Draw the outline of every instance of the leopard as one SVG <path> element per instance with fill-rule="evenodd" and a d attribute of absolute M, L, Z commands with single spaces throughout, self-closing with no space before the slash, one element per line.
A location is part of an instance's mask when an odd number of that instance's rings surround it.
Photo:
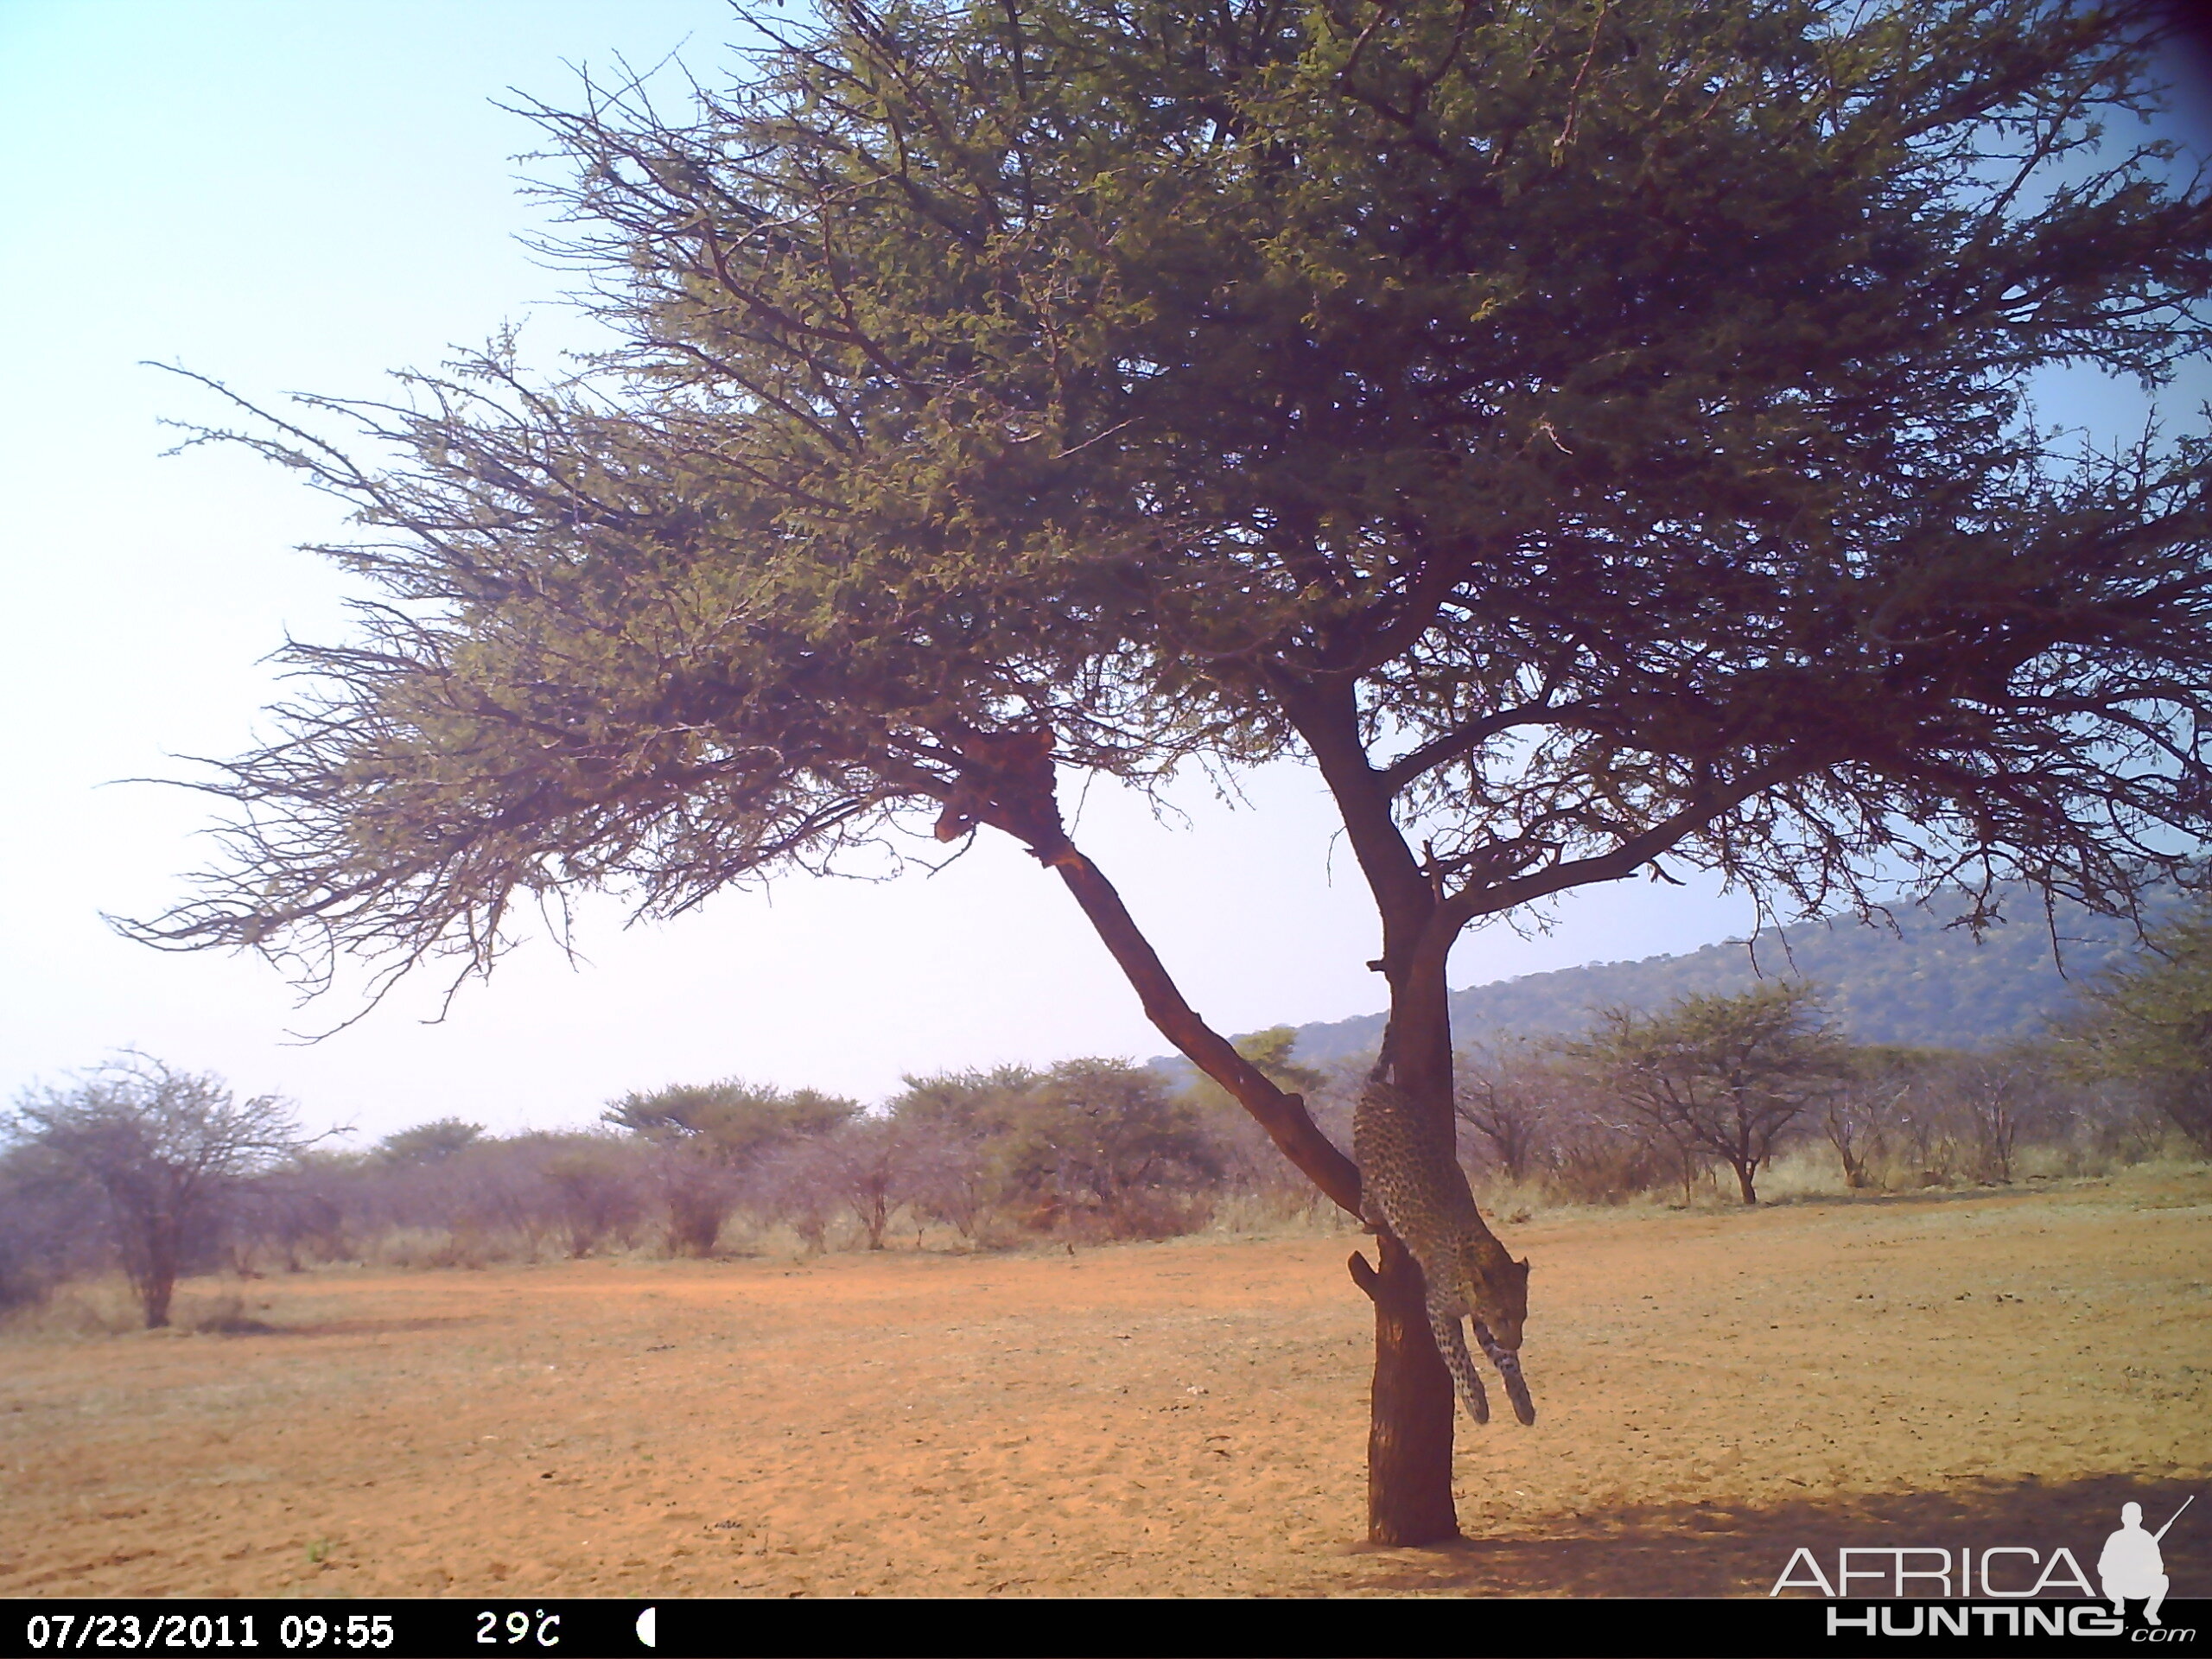
<path fill-rule="evenodd" d="M 1459 1398 L 1478 1426 L 1490 1421 L 1489 1398 L 1463 1338 L 1461 1319 L 1471 1321 L 1477 1341 L 1503 1380 L 1516 1416 L 1523 1426 L 1533 1426 L 1537 1416 L 1519 1361 L 1527 1312 L 1528 1260 L 1514 1260 L 1482 1217 L 1449 1141 L 1428 1127 L 1410 1097 L 1386 1079 L 1386 1065 L 1379 1063 L 1357 1098 L 1354 1121 L 1354 1158 L 1360 1171 L 1363 1218 L 1371 1228 L 1386 1229 L 1403 1243 L 1422 1269 L 1430 1328 Z"/>

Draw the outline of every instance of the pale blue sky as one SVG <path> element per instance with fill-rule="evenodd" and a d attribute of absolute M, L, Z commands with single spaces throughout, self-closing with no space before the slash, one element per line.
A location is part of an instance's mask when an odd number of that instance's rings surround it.
<path fill-rule="evenodd" d="M 674 48 L 709 72 L 737 29 L 711 0 L 0 0 L 0 1098 L 129 1045 L 299 1100 L 310 1122 L 355 1121 L 369 1136 L 450 1113 L 504 1128 L 583 1122 L 626 1089 L 732 1074 L 882 1097 L 905 1072 L 1101 1052 L 1148 1056 L 1164 1048 L 1055 880 L 991 836 L 944 875 L 880 885 L 785 883 L 768 899 L 734 893 L 679 925 L 623 931 L 617 911 L 588 907 L 578 969 L 539 943 L 429 1027 L 428 982 L 321 1046 L 287 1046 L 288 1027 L 322 1028 L 354 1010 L 336 999 L 304 1009 L 257 960 L 166 956 L 117 939 L 97 912 L 149 913 L 180 895 L 213 804 L 187 792 L 109 781 L 180 770 L 166 754 L 232 754 L 248 745 L 273 683 L 264 659 L 287 631 L 327 637 L 340 628 L 336 577 L 290 544 L 337 531 L 334 506 L 244 454 L 203 450 L 166 461 L 161 418 L 219 419 L 209 397 L 140 361 L 182 362 L 263 399 L 291 389 L 375 395 L 382 375 L 522 322 L 526 353 L 542 361 L 588 335 L 559 302 L 566 277 L 535 266 L 512 238 L 537 222 L 513 179 L 533 130 L 491 105 L 512 86 L 560 102 L 576 85 L 569 64 L 652 63 Z M 1378 1007 L 1373 918 L 1343 855 L 1331 883 L 1329 818 L 1310 779 L 1285 769 L 1255 781 L 1256 810 L 1230 811 L 1190 790 L 1188 825 L 1160 825 L 1111 791 L 1092 791 L 1079 833 L 1123 889 L 1194 1003 L 1224 1028 L 1346 1016 Z M 1454 982 L 1697 947 L 1746 925 L 1744 904 L 1636 881 L 1571 899 L 1549 938 L 1474 935 L 1454 958 Z"/>

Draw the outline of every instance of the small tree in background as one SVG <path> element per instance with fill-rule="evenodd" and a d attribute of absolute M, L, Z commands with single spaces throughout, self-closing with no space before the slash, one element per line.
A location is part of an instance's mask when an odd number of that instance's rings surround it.
<path fill-rule="evenodd" d="M 861 1113 L 827 1132 L 789 1147 L 764 1170 L 759 1185 L 770 1212 L 790 1224 L 811 1249 L 823 1248 L 830 1214 L 842 1205 L 859 1225 L 868 1250 L 881 1250 L 895 1211 L 929 1189 L 935 1149 L 931 1138 L 913 1122 Z"/>
<path fill-rule="evenodd" d="M 845 1122 L 859 1110 L 857 1102 L 805 1088 L 790 1091 L 728 1079 L 704 1085 L 675 1085 L 648 1092 L 633 1092 L 608 1105 L 602 1120 L 652 1142 L 662 1152 L 655 1172 L 668 1217 L 669 1248 L 675 1252 L 702 1255 L 711 1253 L 723 1224 L 739 1199 L 744 1174 L 776 1149 L 796 1141 L 818 1136 Z"/>
<path fill-rule="evenodd" d="M 1033 1201 L 1033 1223 L 1109 1237 L 1160 1236 L 1191 1230 L 1208 1202 L 1201 1195 L 1221 1174 L 1220 1152 L 1204 1129 L 1196 1109 L 1149 1069 L 1119 1059 L 1081 1058 L 1057 1064 L 1041 1078 L 1006 1134 L 998 1154 L 1008 1186 Z"/>
<path fill-rule="evenodd" d="M 248 1178 L 298 1155 L 320 1138 L 303 1135 L 290 1103 L 270 1095 L 238 1101 L 217 1077 L 175 1071 L 151 1057 L 132 1052 L 94 1071 L 73 1089 L 38 1090 L 20 1099 L 9 1126 L 15 1135 L 75 1166 L 105 1195 L 124 1271 L 141 1302 L 147 1328 L 167 1325 L 175 1284 L 194 1249 L 210 1243 L 229 1196 Z"/>
<path fill-rule="evenodd" d="M 995 1160 L 993 1141 L 1008 1132 L 1039 1081 L 1039 1075 L 1024 1065 L 1003 1065 L 988 1072 L 974 1070 L 926 1077 L 905 1077 L 906 1090 L 888 1104 L 894 1121 L 910 1127 L 926 1154 L 916 1176 L 915 1205 L 921 1213 L 951 1227 L 965 1243 L 978 1242 L 988 1216 L 1003 1198 L 1003 1175 Z"/>
<path fill-rule="evenodd" d="M 387 1135 L 377 1145 L 375 1154 L 389 1165 L 404 1167 L 420 1167 L 441 1165 L 482 1139 L 484 1125 L 449 1117 L 425 1122 Z"/>
<path fill-rule="evenodd" d="M 620 1156 L 620 1149 L 597 1137 L 558 1137 L 543 1167 L 544 1179 L 553 1194 L 570 1257 L 585 1257 L 610 1236 L 622 1238 L 638 1218 L 643 1208 L 633 1159 Z"/>
<path fill-rule="evenodd" d="M 2200 899 L 2191 910 L 2149 933 L 2142 958 L 2130 969 L 2110 975 L 2084 993 L 2079 1010 L 2061 1026 L 2061 1039 L 2075 1068 L 2133 1084 L 2168 1115 L 2202 1155 L 2212 1156 L 2212 901 Z"/>
<path fill-rule="evenodd" d="M 1603 1070 L 1631 1113 L 1674 1145 L 1685 1160 L 1712 1159 L 1726 1164 L 1736 1173 L 1743 1204 L 1756 1205 L 1755 1179 L 1800 1116 L 1848 1075 L 1847 1050 L 1826 1018 L 1815 991 L 1800 982 L 1761 987 L 1737 995 L 1694 995 L 1680 999 L 1669 1010 L 1649 1016 L 1618 1009 L 1605 1011 L 1583 1052 Z"/>
<path fill-rule="evenodd" d="M 359 1154 L 309 1153 L 251 1179 L 238 1192 L 232 1232 L 233 1263 L 242 1274 L 260 1272 L 260 1262 L 271 1258 L 290 1274 L 303 1271 L 308 1261 L 335 1262 L 348 1255 L 348 1202 L 366 1170 L 378 1169 L 374 1159 Z"/>
<path fill-rule="evenodd" d="M 1981 1180 L 2009 1185 L 2014 1178 L 2016 1157 L 2024 1132 L 2052 1117 L 2048 1056 L 2028 1046 L 2018 1045 L 1991 1053 L 1966 1053 L 1956 1056 L 1942 1078 L 1960 1121 L 1972 1176 Z"/>
<path fill-rule="evenodd" d="M 1462 1052 L 1456 1058 L 1455 1109 L 1460 1120 L 1480 1135 L 1490 1161 L 1510 1179 L 1517 1183 L 1531 1179 L 1555 1154 L 1558 1132 L 1584 1090 L 1585 1082 L 1557 1045 L 1519 1038 L 1503 1038 Z"/>
<path fill-rule="evenodd" d="M 1863 1045 L 1850 1049 L 1845 1072 L 1821 1102 L 1820 1128 L 1837 1154 L 1847 1187 L 1858 1191 L 1874 1185 L 1877 1171 L 1896 1145 L 1902 1130 L 1904 1103 L 1917 1091 L 1925 1092 L 1931 1072 L 1947 1058 L 1939 1052 L 1898 1045 Z"/>

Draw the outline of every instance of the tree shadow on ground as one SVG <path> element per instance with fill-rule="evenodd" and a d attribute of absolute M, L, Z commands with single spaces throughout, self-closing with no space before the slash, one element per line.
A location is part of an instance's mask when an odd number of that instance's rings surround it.
<path fill-rule="evenodd" d="M 1537 1524 L 1529 1536 L 1476 1538 L 1429 1550 L 1361 1550 L 1346 1588 L 1387 1593 L 1437 1593 L 1505 1597 L 1765 1597 L 1802 1547 L 1833 1576 L 1839 1548 L 2026 1547 L 2045 1560 L 2064 1545 L 2094 1581 L 2097 1556 L 2127 1501 L 2142 1504 L 2145 1525 L 2155 1532 L 2203 1482 L 2111 1476 L 2055 1484 L 2034 1480 L 1977 1483 L 1906 1494 L 1840 1493 L 1761 1507 L 1707 1504 L 1649 1505 Z M 2166 1540 L 2168 1567 L 2180 1597 L 2212 1592 L 2212 1518 L 2201 1501 Z M 1861 1583 L 1859 1595 L 1885 1596 L 1885 1586 Z M 2025 1558 L 2013 1558 L 2004 1569 L 2011 1573 Z M 1782 1593 L 1820 1596 L 1817 1588 Z"/>
<path fill-rule="evenodd" d="M 473 1314 L 384 1318 L 361 1317 L 293 1324 L 256 1325 L 249 1334 L 289 1338 L 320 1338 L 393 1335 L 448 1331 L 454 1327 L 488 1323 L 488 1315 Z"/>

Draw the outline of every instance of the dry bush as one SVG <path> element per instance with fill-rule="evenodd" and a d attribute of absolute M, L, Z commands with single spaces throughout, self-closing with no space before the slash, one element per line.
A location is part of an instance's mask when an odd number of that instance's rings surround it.
<path fill-rule="evenodd" d="M 251 1274 L 274 1264 L 290 1273 L 302 1272 L 308 1264 L 352 1260 L 344 1190 L 353 1161 L 311 1154 L 288 1168 L 270 1172 L 243 1187 L 232 1209 L 229 1242 L 232 1263 L 236 1271 Z"/>
<path fill-rule="evenodd" d="M 1586 1092 L 1586 1077 L 1558 1047 L 1521 1038 L 1499 1038 L 1461 1052 L 1455 1064 L 1455 1111 L 1471 1135 L 1462 1135 L 1462 1156 L 1479 1168 L 1494 1170 L 1511 1184 L 1525 1183 L 1548 1163 L 1565 1115 Z"/>
<path fill-rule="evenodd" d="M 100 1338 L 130 1334 L 143 1330 L 143 1306 L 130 1284 L 119 1274 L 100 1273 L 54 1284 L 41 1300 L 10 1310 L 0 1325 L 10 1336 L 36 1338 Z"/>
<path fill-rule="evenodd" d="M 0 1154 L 0 1313 L 39 1303 L 64 1281 L 97 1272 L 113 1256 L 106 1211 L 99 1190 L 74 1166 L 34 1145 L 18 1145 Z"/>
<path fill-rule="evenodd" d="M 656 1150 L 646 1166 L 646 1185 L 665 1217 L 664 1239 L 670 1254 L 702 1256 L 713 1253 L 724 1225 L 750 1191 L 759 1190 L 763 1171 L 795 1146 L 817 1139 L 858 1113 L 857 1102 L 810 1089 L 785 1090 L 732 1078 L 708 1084 L 671 1085 L 652 1092 L 635 1091 L 608 1105 L 602 1119 Z M 802 1217 L 812 1230 L 813 1217 Z"/>
<path fill-rule="evenodd" d="M 2106 1169 L 2169 1157 L 2202 1157 L 2187 1137 L 2177 1133 L 2167 1111 L 2142 1091 L 2124 1083 L 2085 1086 L 2076 1097 L 2075 1151 L 2082 1166 L 2077 1173 L 2101 1173 Z"/>
<path fill-rule="evenodd" d="M 296 1157 L 317 1139 L 303 1135 L 290 1103 L 270 1095 L 239 1100 L 219 1077 L 174 1069 L 152 1057 L 129 1050 L 66 1087 L 28 1090 L 0 1122 L 0 1135 L 17 1147 L 35 1149 L 49 1167 L 67 1166 L 80 1183 L 98 1189 L 113 1254 L 140 1299 L 145 1326 L 156 1329 L 169 1323 L 171 1301 L 178 1278 L 205 1266 L 216 1253 L 238 1191 L 259 1174 Z"/>
<path fill-rule="evenodd" d="M 829 1230 L 842 1209 L 841 1199 L 824 1178 L 821 1147 L 810 1143 L 793 1143 L 768 1153 L 756 1164 L 745 1185 L 747 1206 L 760 1226 L 787 1228 L 809 1253 L 818 1254 L 827 1249 Z"/>
<path fill-rule="evenodd" d="M 647 1210 L 644 1173 L 634 1150 L 601 1135 L 569 1138 L 550 1148 L 542 1172 L 570 1258 L 582 1258 L 607 1245 L 629 1248 Z"/>
<path fill-rule="evenodd" d="M 1660 1188 L 1687 1189 L 1703 1166 L 1684 1159 L 1680 1149 L 1624 1114 L 1599 1068 L 1560 1041 L 1505 1038 L 1464 1052 L 1459 1058 L 1455 1107 L 1468 1132 L 1461 1135 L 1461 1152 L 1481 1180 L 1515 1191 L 1512 1205 L 1617 1205 Z"/>
<path fill-rule="evenodd" d="M 1324 1197 L 1310 1202 L 1299 1198 L 1295 1192 L 1274 1188 L 1256 1192 L 1226 1184 L 1215 1198 L 1206 1230 L 1211 1233 L 1255 1238 L 1348 1234 L 1360 1232 L 1360 1223 Z"/>
<path fill-rule="evenodd" d="M 909 1205 L 919 1217 L 950 1228 L 963 1243 L 973 1246 L 997 1246 L 1009 1241 L 1007 1231 L 991 1209 L 996 1192 L 996 1174 L 987 1141 L 978 1135 L 950 1126 L 930 1128 L 916 1124 L 914 1161 L 910 1173 Z"/>
<path fill-rule="evenodd" d="M 187 1330 L 199 1334 L 238 1335 L 266 1333 L 274 1327 L 255 1317 L 244 1292 L 227 1288 L 187 1300 L 181 1307 L 178 1323 Z M 266 1303 L 257 1305 L 265 1310 Z"/>

